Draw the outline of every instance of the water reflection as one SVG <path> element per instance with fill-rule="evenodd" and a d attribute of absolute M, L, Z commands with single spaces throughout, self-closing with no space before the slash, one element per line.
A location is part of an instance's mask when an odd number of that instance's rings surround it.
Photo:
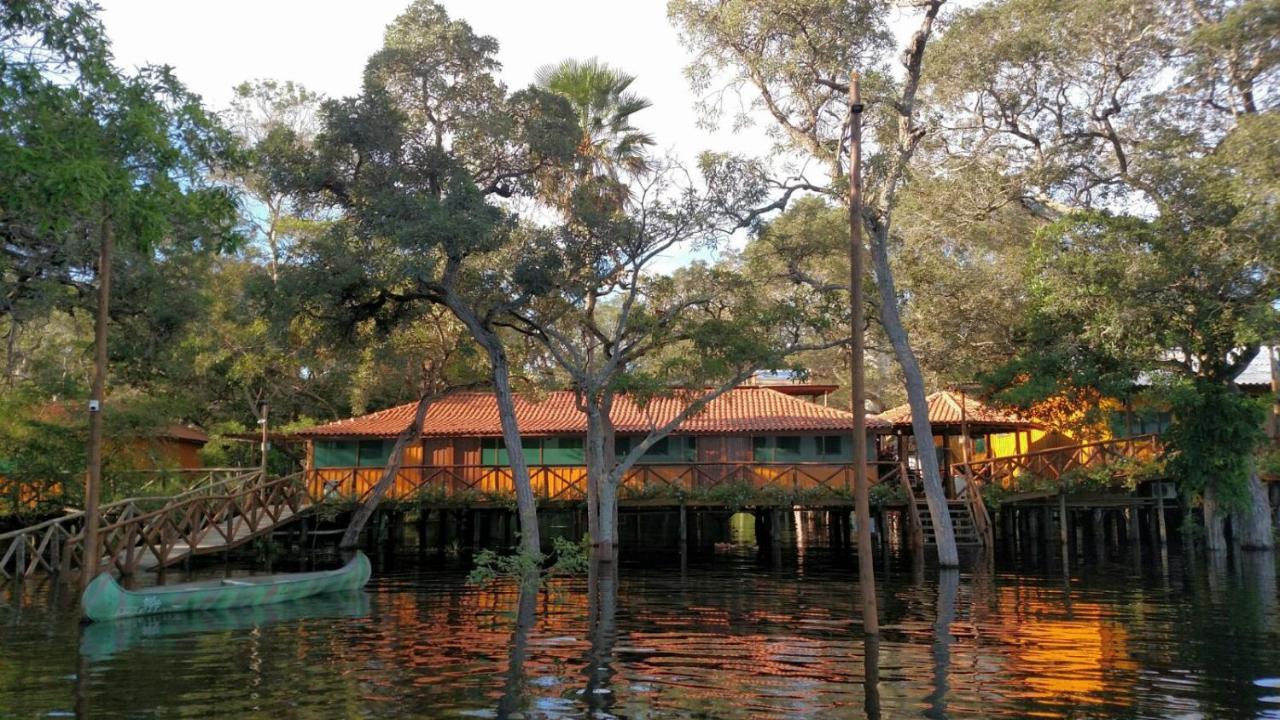
<path fill-rule="evenodd" d="M 1279 709 L 1280 623 L 1277 618 L 1276 557 L 1249 553 L 1218 568 L 1176 556 L 1167 581 L 1157 566 L 1076 566 L 1066 588 L 1058 567 L 1034 574 L 980 563 L 962 571 L 912 571 L 898 561 L 881 577 L 883 635 L 865 640 L 856 621 L 856 570 L 845 560 L 824 563 L 811 547 L 804 565 L 773 566 L 753 553 L 732 557 L 690 557 L 686 568 L 609 563 L 594 566 L 588 577 L 477 588 L 463 583 L 463 568 L 416 563 L 379 567 L 361 603 L 326 609 L 274 606 L 291 617 L 207 617 L 200 621 L 128 626 L 81 635 L 71 600 L 35 586 L 5 596 L 0 611 L 0 716 L 32 717 L 76 711 L 101 717 L 242 715 L 309 718 L 432 716 L 531 717 L 636 716 L 777 717 L 891 717 L 1254 716 Z"/>
<path fill-rule="evenodd" d="M 526 679 L 525 666 L 529 633 L 535 624 L 537 603 L 540 581 L 539 573 L 535 570 L 526 574 L 518 583 L 518 599 L 515 623 L 510 642 L 510 648 L 505 688 L 497 712 L 498 717 L 507 718 L 518 712 L 524 704 Z"/>
<path fill-rule="evenodd" d="M 936 617 L 933 627 L 934 638 L 932 648 L 934 688 L 927 698 L 928 708 L 925 715 L 930 718 L 948 718 L 947 705 L 947 698 L 951 657 L 950 649 L 952 642 L 952 625 L 955 621 L 955 610 L 961 572 L 955 568 L 944 568 L 939 570 Z"/>
<path fill-rule="evenodd" d="M 868 720 L 879 720 L 881 716 L 879 678 L 880 650 L 880 637 L 866 634 L 863 641 L 863 661 L 864 671 L 863 675 L 864 689 L 864 711 Z"/>

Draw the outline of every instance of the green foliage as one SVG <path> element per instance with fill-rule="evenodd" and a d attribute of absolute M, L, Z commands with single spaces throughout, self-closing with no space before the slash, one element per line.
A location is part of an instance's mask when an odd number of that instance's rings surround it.
<path fill-rule="evenodd" d="M 577 542 L 558 536 L 552 537 L 554 562 L 544 568 L 543 564 L 546 558 L 523 551 L 506 554 L 500 554 L 490 549 L 482 549 L 474 556 L 474 568 L 468 573 L 467 583 L 477 585 L 486 585 L 501 578 L 513 579 L 518 581 L 535 575 L 543 580 L 553 577 L 585 574 L 588 570 L 590 549 L 589 540 L 585 537 Z"/>
<path fill-rule="evenodd" d="M 570 102 L 578 119 L 581 137 L 577 145 L 575 165 L 564 179 L 572 190 L 584 181 L 596 178 L 607 179 L 617 186 L 621 172 L 640 173 L 649 168 L 645 150 L 655 142 L 652 137 L 631 125 L 632 116 L 651 106 L 651 102 L 628 90 L 636 77 L 617 70 L 593 58 L 585 61 L 570 59 L 540 68 L 535 75 L 538 86 L 565 98 Z"/>
<path fill-rule="evenodd" d="M 905 489 L 900 482 L 878 482 L 871 486 L 868 491 L 869 502 L 870 506 L 880 508 L 888 506 L 900 506 L 908 503 L 908 498 Z"/>
<path fill-rule="evenodd" d="M 1247 485 L 1254 461 L 1254 452 L 1263 436 L 1262 423 L 1266 410 L 1259 400 L 1245 396 L 1236 389 L 1202 381 L 1183 381 L 1171 385 L 1164 391 L 1175 417 L 1164 437 L 1171 450 L 1168 467 L 1183 493 L 1189 496 L 1199 495 L 1212 484 L 1216 499 L 1227 511 L 1247 508 L 1251 498 Z"/>

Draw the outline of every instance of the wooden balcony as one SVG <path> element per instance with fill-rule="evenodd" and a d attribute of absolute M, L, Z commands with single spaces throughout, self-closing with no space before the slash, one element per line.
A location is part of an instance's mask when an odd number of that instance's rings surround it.
<path fill-rule="evenodd" d="M 790 463 L 693 463 L 636 465 L 627 472 L 619 492 L 621 502 L 674 501 L 682 498 L 713 499 L 718 488 L 727 491 L 740 489 L 763 496 L 794 497 L 844 504 L 852 498 L 853 465 L 802 462 Z M 443 502 L 498 502 L 515 495 L 509 466 L 452 465 L 448 466 L 404 466 L 399 472 L 387 497 L 394 500 L 434 499 Z M 312 469 L 308 474 L 308 491 L 314 499 L 363 500 L 382 477 L 383 467 L 333 467 Z M 586 492 L 586 468 L 582 466 L 532 465 L 529 471 L 535 496 L 543 503 L 582 501 Z M 868 476 L 871 482 L 897 480 L 898 466 L 893 463 L 868 463 Z"/>

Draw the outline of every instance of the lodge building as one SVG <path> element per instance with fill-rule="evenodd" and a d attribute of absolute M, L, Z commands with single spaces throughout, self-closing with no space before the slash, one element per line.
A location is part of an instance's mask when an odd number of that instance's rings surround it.
<path fill-rule="evenodd" d="M 649 449 L 623 481 L 622 499 L 668 494 L 696 494 L 735 483 L 758 488 L 768 485 L 795 492 L 846 494 L 852 483 L 852 414 L 820 403 L 833 386 L 795 385 L 741 386 L 718 396 Z M 512 491 L 508 449 L 504 446 L 495 395 L 483 392 L 458 392 L 436 401 L 426 414 L 421 440 L 407 448 L 391 497 L 408 498 L 418 493 L 501 495 Z M 399 433 L 410 424 L 416 404 L 408 404 L 298 432 L 307 441 L 307 473 L 313 492 L 361 497 L 379 480 Z M 586 417 L 571 390 L 516 396 L 516 415 L 535 492 L 541 501 L 573 501 L 584 497 Z M 653 429 L 667 424 L 699 396 L 683 392 L 639 402 L 626 394 L 616 397 L 612 414 L 618 454 L 624 453 Z M 890 424 L 868 416 L 868 461 L 875 472 L 875 435 L 890 431 Z"/>

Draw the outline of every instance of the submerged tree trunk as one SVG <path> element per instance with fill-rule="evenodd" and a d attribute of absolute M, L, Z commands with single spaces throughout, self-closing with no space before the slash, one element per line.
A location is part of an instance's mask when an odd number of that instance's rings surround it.
<path fill-rule="evenodd" d="M 1211 551 L 1222 551 L 1228 549 L 1225 537 L 1225 516 L 1214 492 L 1212 484 L 1208 484 L 1205 489 L 1202 496 L 1202 504 L 1205 528 L 1206 544 L 1207 549 Z"/>
<path fill-rule="evenodd" d="M 1251 466 L 1248 481 L 1249 499 L 1249 507 L 1241 511 L 1232 514 L 1232 526 L 1242 548 L 1250 550 L 1268 550 L 1274 548 L 1275 544 L 1271 519 L 1271 510 L 1266 487 L 1262 483 L 1256 469 Z"/>
<path fill-rule="evenodd" d="M 410 443 L 422 437 L 422 429 L 427 411 L 438 396 L 437 394 L 423 394 L 419 399 L 414 416 L 408 427 L 398 436 L 382 476 L 371 492 L 354 514 L 340 542 L 340 548 L 345 551 L 358 547 L 359 535 L 392 485 L 403 464 L 403 456 Z"/>
<path fill-rule="evenodd" d="M 515 623 L 509 645 L 509 656 L 504 691 L 497 708 L 497 718 L 516 717 L 522 712 L 526 703 L 527 676 L 525 666 L 530 632 L 536 622 L 536 613 L 538 593 L 540 584 L 538 571 L 536 569 L 522 576 L 519 586 L 519 592 Z"/>
<path fill-rule="evenodd" d="M 586 687 L 583 694 L 589 710 L 589 717 L 608 716 L 612 708 L 613 692 L 610 686 L 613 675 L 614 647 L 617 640 L 617 569 L 612 557 L 599 554 L 591 560 L 588 571 L 588 609 L 587 632 L 590 643 L 585 663 Z"/>
<path fill-rule="evenodd" d="M 928 418 L 928 409 L 923 377 L 898 310 L 896 291 L 888 256 L 886 230 L 881 226 L 871 233 L 871 250 L 880 298 L 880 313 L 883 327 L 892 345 L 903 374 L 911 412 L 913 433 L 916 440 L 917 454 L 922 472 L 925 493 L 933 524 L 940 565 L 946 567 L 959 566 L 958 553 L 949 509 L 943 488 L 936 455 L 932 450 L 934 446 L 932 430 Z"/>

